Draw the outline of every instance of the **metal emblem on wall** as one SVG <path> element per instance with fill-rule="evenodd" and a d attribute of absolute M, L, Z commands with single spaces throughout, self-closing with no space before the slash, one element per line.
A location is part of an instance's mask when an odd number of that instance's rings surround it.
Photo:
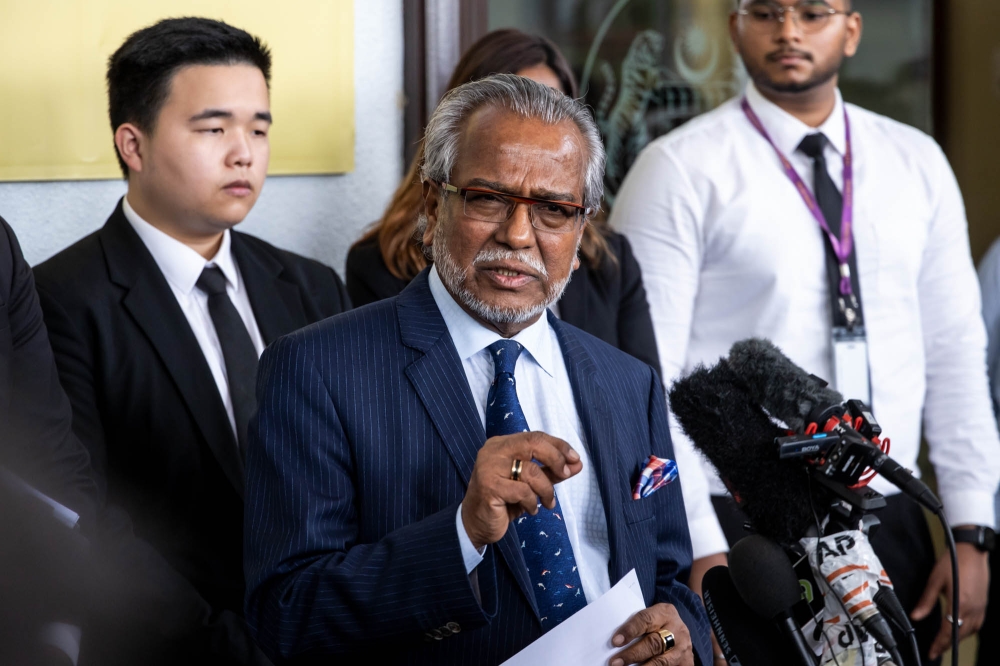
<path fill-rule="evenodd" d="M 669 41 L 663 33 L 654 29 L 641 30 L 633 37 L 617 69 L 608 59 L 601 57 L 603 44 L 617 17 L 632 0 L 619 0 L 607 13 L 590 46 L 581 79 L 581 89 L 592 106 L 606 146 L 605 196 L 608 206 L 612 205 L 626 173 L 640 152 L 649 142 L 694 117 L 717 106 L 741 90 L 744 75 L 741 67 L 720 68 L 724 49 L 728 57 L 729 47 L 723 35 L 711 34 L 692 19 Z"/>

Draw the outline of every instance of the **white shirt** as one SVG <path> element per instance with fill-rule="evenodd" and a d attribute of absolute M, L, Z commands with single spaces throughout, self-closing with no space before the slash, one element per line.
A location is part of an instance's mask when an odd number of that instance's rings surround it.
<path fill-rule="evenodd" d="M 618 194 L 610 223 L 629 238 L 642 268 L 665 378 L 671 381 L 702 363 L 713 365 L 735 341 L 752 336 L 768 337 L 807 372 L 832 379 L 831 311 L 822 232 L 782 168 L 771 146 L 757 133 L 735 99 L 651 143 L 640 155 Z M 847 103 L 854 156 L 854 239 L 868 343 L 873 411 L 892 443 L 891 457 L 915 471 L 922 423 L 950 524 L 994 525 L 993 494 L 1000 479 L 1000 444 L 988 394 L 985 367 L 986 338 L 980 312 L 980 294 L 971 258 L 963 202 L 953 174 L 939 146 L 920 131 Z M 810 188 L 813 182 L 812 161 L 795 149 L 807 134 L 817 132 L 768 101 L 750 84 L 745 95 L 772 138 Z M 844 105 L 838 92 L 835 110 L 819 129 L 829 140 L 825 155 L 832 179 L 841 188 L 845 144 Z M 871 487 L 887 495 L 898 491 L 879 477 Z M 675 445 L 690 446 L 677 432 Z M 717 478 L 715 491 L 725 493 Z"/>
<path fill-rule="evenodd" d="M 581 473 L 556 485 L 555 489 L 588 604 L 610 589 L 609 561 L 610 557 L 607 523 L 596 473 L 592 464 L 562 353 L 555 332 L 544 315 L 512 338 L 524 347 L 515 367 L 516 391 L 529 428 L 563 439 L 581 456 Z M 487 395 L 495 375 L 493 362 L 487 347 L 502 338 L 467 314 L 445 288 L 436 270 L 432 268 L 429 277 L 429 286 L 460 357 L 484 427 Z M 468 573 L 482 561 L 482 554 L 474 548 L 461 520 L 461 506 L 456 521 Z"/>
<path fill-rule="evenodd" d="M 247 329 L 258 356 L 262 354 L 265 346 L 254 316 L 247 292 L 237 265 L 232 256 L 230 231 L 225 230 L 218 252 L 211 260 L 205 260 L 198 252 L 156 228 L 141 218 L 131 207 L 126 196 L 122 199 L 124 215 L 149 251 L 168 283 L 197 340 L 214 379 L 235 436 L 236 426 L 222 349 L 208 309 L 208 295 L 195 285 L 207 266 L 217 266 L 226 277 L 228 294 Z"/>

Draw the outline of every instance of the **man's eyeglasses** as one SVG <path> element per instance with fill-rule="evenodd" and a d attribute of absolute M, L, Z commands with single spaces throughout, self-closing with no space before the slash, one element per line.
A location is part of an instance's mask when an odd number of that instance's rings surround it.
<path fill-rule="evenodd" d="M 753 2 L 747 8 L 738 10 L 739 15 L 746 18 L 748 23 L 752 28 L 762 31 L 773 32 L 779 24 L 783 24 L 786 19 L 786 14 L 791 14 L 795 23 L 803 33 L 812 34 L 820 32 L 830 24 L 832 18 L 837 15 L 852 15 L 852 11 L 836 10 L 826 3 L 819 0 L 804 0 L 793 5 L 785 6 L 772 2 Z"/>
<path fill-rule="evenodd" d="M 575 203 L 524 197 L 507 194 L 484 188 L 472 187 L 459 188 L 451 184 L 432 181 L 439 185 L 445 192 L 455 192 L 464 198 L 464 215 L 470 219 L 497 224 L 501 224 L 507 221 L 518 204 L 526 204 L 529 208 L 529 218 L 533 227 L 537 230 L 557 234 L 563 234 L 575 231 L 581 221 L 592 214 L 593 209 Z"/>

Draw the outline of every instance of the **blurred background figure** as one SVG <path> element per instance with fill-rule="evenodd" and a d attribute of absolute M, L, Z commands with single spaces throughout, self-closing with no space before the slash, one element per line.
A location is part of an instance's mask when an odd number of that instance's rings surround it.
<path fill-rule="evenodd" d="M 72 431 L 72 409 L 60 383 L 31 272 L 9 225 L 0 217 L 0 429 L 0 572 L 0 663 L 15 666 L 174 664 L 239 664 L 235 649 L 242 627 L 235 617 L 214 613 L 198 592 L 146 543 L 134 537 L 129 518 L 119 509 L 107 505 L 88 453 Z M 257 649 L 247 641 L 242 644 L 243 657 Z"/>
<path fill-rule="evenodd" d="M 988 337 L 987 358 L 987 368 L 994 414 L 1000 419 L 1000 239 L 997 239 L 990 247 L 977 268 L 982 294 L 982 311 Z M 979 634 L 979 651 L 978 666 L 989 666 L 995 664 L 1000 653 L 1000 575 L 997 574 L 1000 556 L 995 546 L 990 555 L 990 565 L 991 573 L 987 613 Z M 1000 491 L 994 498 L 994 508 L 1000 517 Z"/>

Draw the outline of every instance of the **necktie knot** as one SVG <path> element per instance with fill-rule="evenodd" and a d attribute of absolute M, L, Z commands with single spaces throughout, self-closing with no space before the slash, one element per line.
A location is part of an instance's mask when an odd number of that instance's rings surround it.
<path fill-rule="evenodd" d="M 513 375 L 515 370 L 516 363 L 520 354 L 523 349 L 522 345 L 516 341 L 503 339 L 491 344 L 488 348 L 494 363 L 495 373 L 495 377 L 499 376 L 503 373 Z"/>
<path fill-rule="evenodd" d="M 812 159 L 822 158 L 824 150 L 828 141 L 827 137 L 822 133 L 815 133 L 806 136 L 799 145 L 798 149 Z"/>
<path fill-rule="evenodd" d="M 206 266 L 196 283 L 198 288 L 210 296 L 221 294 L 226 292 L 227 279 L 221 269 L 216 266 Z"/>

